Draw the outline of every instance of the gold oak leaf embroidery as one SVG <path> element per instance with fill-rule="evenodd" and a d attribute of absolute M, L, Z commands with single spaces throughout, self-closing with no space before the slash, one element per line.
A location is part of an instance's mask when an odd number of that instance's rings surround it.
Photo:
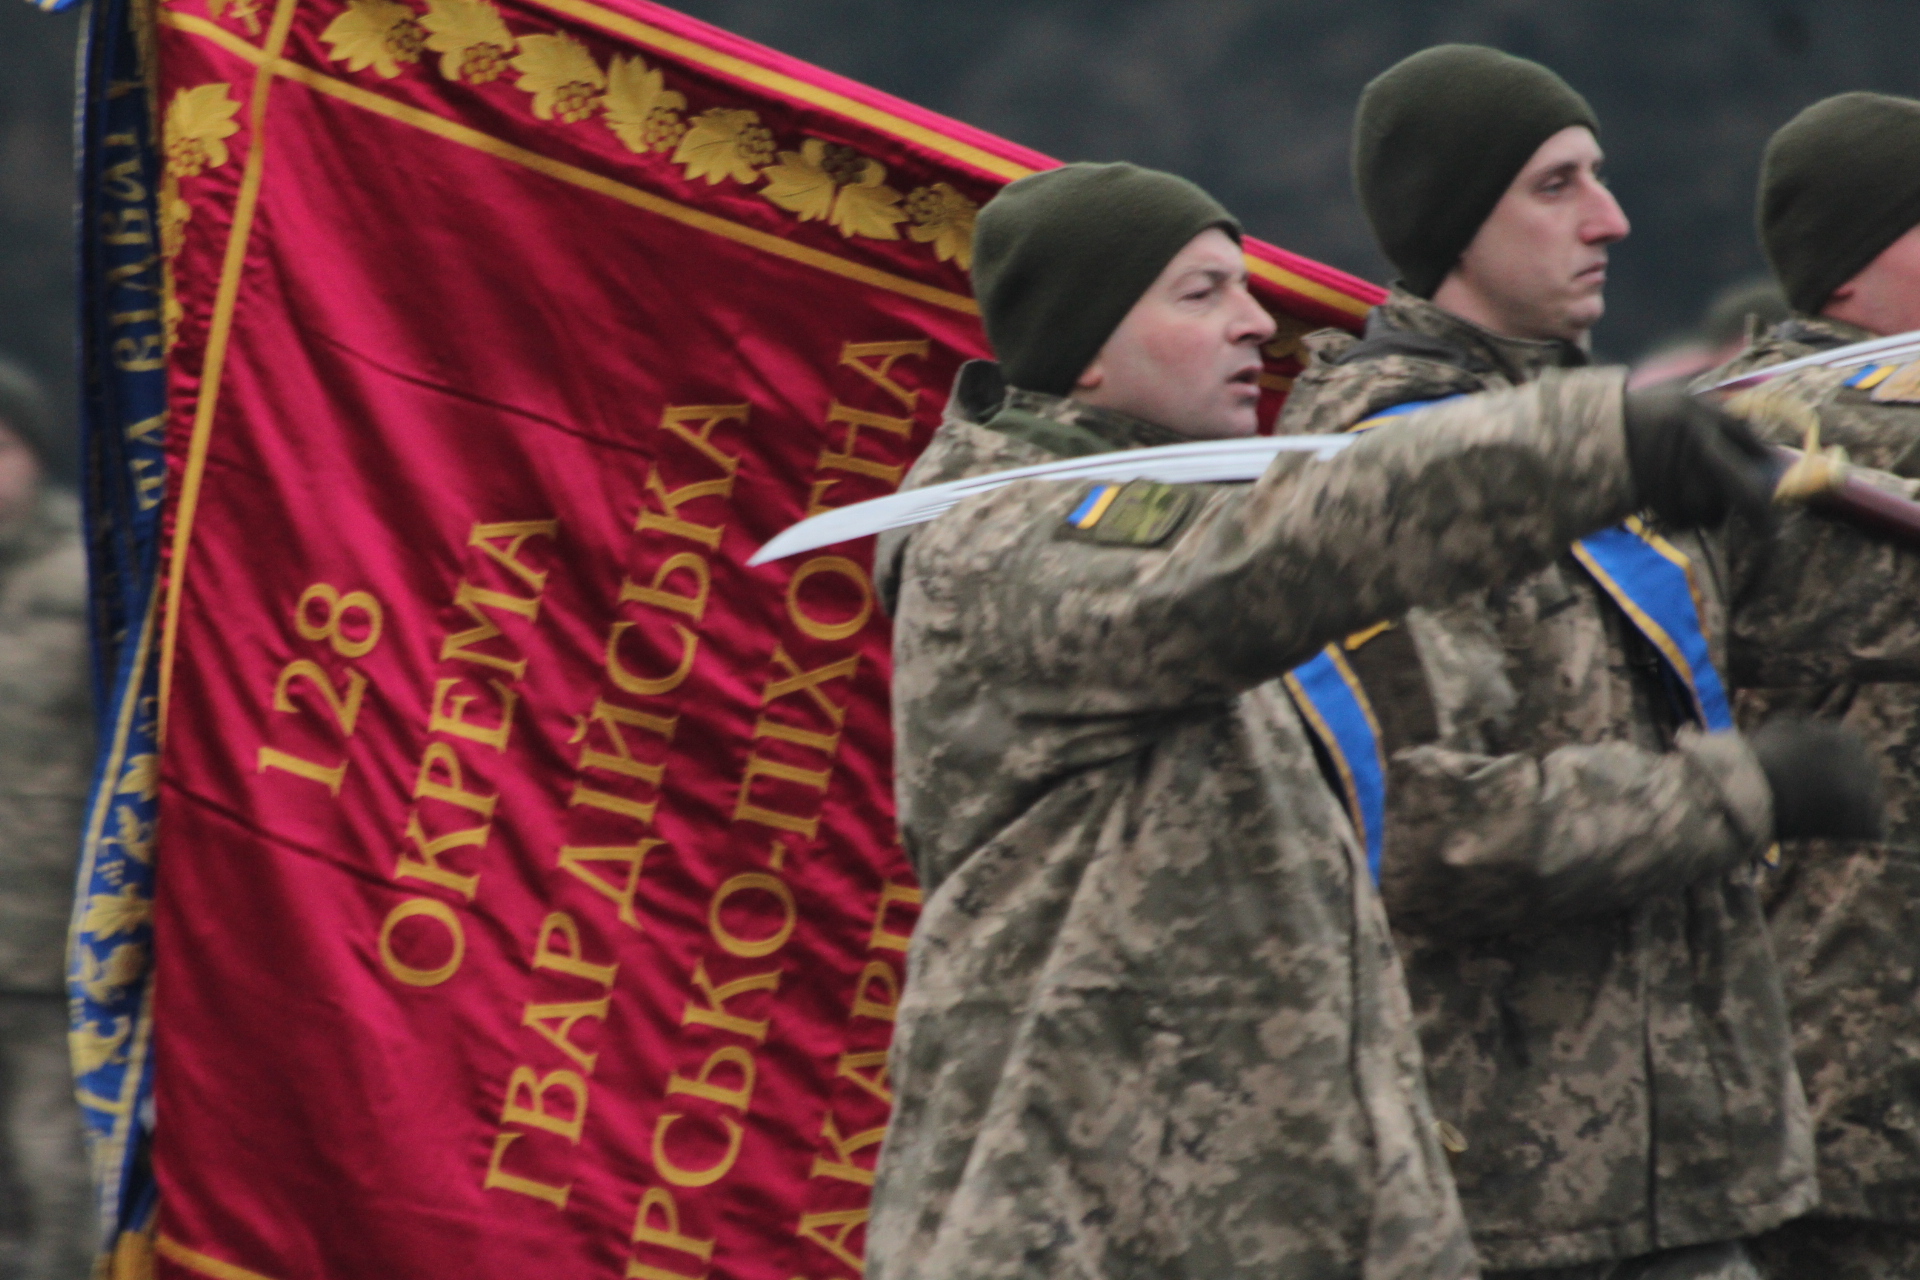
<path fill-rule="evenodd" d="M 628 149 L 636 153 L 668 150 L 678 143 L 687 130 L 680 111 L 687 104 L 683 94 L 665 88 L 662 72 L 649 68 L 640 57 L 615 56 L 607 71 L 608 89 L 602 100 L 608 125 Z"/>
<path fill-rule="evenodd" d="M 113 1032 L 104 1036 L 93 1029 L 100 1024 L 92 1023 L 83 1024 L 80 1028 L 69 1032 L 70 1054 L 77 1074 L 85 1074 L 96 1070 L 114 1060 L 122 1044 L 126 1041 L 130 1028 L 130 1020 L 125 1018 L 113 1020 Z"/>
<path fill-rule="evenodd" d="M 517 42 L 505 25 L 498 11 L 485 0 L 429 0 L 428 11 L 418 19 L 427 32 L 424 48 L 441 54 L 440 70 L 445 79 L 476 84 L 488 83 L 504 73 Z"/>
<path fill-rule="evenodd" d="M 131 984 L 145 973 L 147 962 L 147 948 L 142 944 L 124 944 L 114 948 L 103 963 L 90 948 L 81 948 L 82 971 L 80 977 L 83 988 L 92 999 L 103 1002 L 112 998 L 118 990 Z"/>
<path fill-rule="evenodd" d="M 126 885 L 115 895 L 91 895 L 81 923 L 81 931 L 102 940 L 122 933 L 131 933 L 151 917 L 151 901 L 140 896 L 136 886 Z"/>
<path fill-rule="evenodd" d="M 229 5 L 231 18 L 244 24 L 252 35 L 258 36 L 261 32 L 259 17 L 259 0 L 231 0 Z M 216 18 L 221 16 L 218 0 L 209 0 L 208 7 L 210 15 Z"/>
<path fill-rule="evenodd" d="M 779 163 L 766 169 L 767 184 L 760 193 L 770 202 L 794 214 L 803 221 L 827 218 L 832 208 L 836 185 L 826 166 L 826 142 L 811 138 L 804 141 L 800 152 L 785 151 L 779 152 Z"/>
<path fill-rule="evenodd" d="M 399 63 L 417 63 L 426 36 L 412 9 L 393 0 L 349 0 L 349 6 L 322 31 L 321 38 L 332 46 L 331 60 L 346 62 L 348 72 L 360 71 L 370 66 L 382 77 L 391 78 L 399 74 Z"/>
<path fill-rule="evenodd" d="M 900 207 L 901 193 L 883 184 L 887 169 L 879 161 L 868 159 L 856 181 L 842 187 L 836 199 L 830 221 L 844 235 L 883 239 L 899 239 L 897 225 L 909 216 Z"/>
<path fill-rule="evenodd" d="M 168 106 L 163 123 L 163 134 L 167 174 L 177 179 L 195 177 L 207 169 L 223 166 L 231 157 L 225 140 L 238 132 L 240 127 L 235 118 L 241 105 L 229 96 L 229 85 L 217 82 L 177 91 Z"/>
<path fill-rule="evenodd" d="M 885 166 L 848 147 L 807 138 L 799 152 L 781 151 L 779 164 L 766 170 L 768 182 L 762 193 L 771 203 L 796 214 L 803 221 L 823 218 L 848 237 L 859 235 L 871 238 L 898 239 L 896 224 L 908 216 L 899 206 L 901 194 L 884 184 Z"/>
<path fill-rule="evenodd" d="M 970 270 L 973 231 L 979 205 L 944 181 L 918 188 L 906 198 L 906 209 L 914 224 L 908 234 L 916 241 L 932 244 L 939 261 L 956 261 L 962 270 Z"/>
<path fill-rule="evenodd" d="M 572 37 L 561 34 L 523 36 L 519 42 L 521 52 L 509 64 L 522 73 L 515 86 L 534 95 L 533 108 L 536 117 L 550 119 L 557 115 L 564 123 L 584 120 L 599 107 L 599 92 L 606 87 L 606 77 L 585 47 Z"/>
<path fill-rule="evenodd" d="M 230 8 L 232 19 L 243 23 L 253 35 L 258 36 L 261 32 L 258 15 L 258 0 L 207 0 L 207 7 L 209 15 L 217 20 Z"/>
<path fill-rule="evenodd" d="M 158 792 L 158 755 L 143 752 L 130 758 L 115 790 L 116 794 L 137 794 L 150 801 Z"/>
<path fill-rule="evenodd" d="M 163 264 L 163 322 L 166 344 L 169 348 L 181 309 L 172 289 L 171 262 L 183 248 L 185 227 L 191 216 L 191 207 L 180 193 L 180 182 L 227 163 L 231 154 L 226 141 L 241 128 L 235 118 L 241 105 L 230 96 L 228 85 L 218 82 L 176 91 L 161 122 L 165 160 L 157 199 Z M 140 757 L 151 765 L 154 757 Z"/>
<path fill-rule="evenodd" d="M 673 162 L 683 164 L 688 180 L 704 178 L 712 185 L 728 177 L 744 184 L 753 182 L 758 177 L 759 168 L 773 157 L 772 132 L 759 124 L 756 111 L 741 109 L 713 108 L 701 113 L 690 122 L 672 157 Z"/>
<path fill-rule="evenodd" d="M 137 811 L 129 804 L 119 804 L 115 809 L 118 825 L 117 834 L 106 839 L 103 844 L 119 844 L 127 854 L 143 864 L 151 862 L 155 830 L 155 824 L 144 822 Z"/>

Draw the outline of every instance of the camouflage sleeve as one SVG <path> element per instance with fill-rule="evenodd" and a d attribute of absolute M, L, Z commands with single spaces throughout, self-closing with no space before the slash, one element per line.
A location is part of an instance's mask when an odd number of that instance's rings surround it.
<path fill-rule="evenodd" d="M 1672 891 L 1760 854 L 1771 836 L 1771 794 L 1751 750 L 1738 734 L 1685 731 L 1675 751 L 1657 754 L 1623 743 L 1568 747 L 1540 756 L 1489 756 L 1428 745 L 1403 749 L 1391 761 L 1389 809 L 1381 879 L 1383 896 L 1396 927 L 1440 939 L 1536 930 L 1569 919 L 1619 911 L 1653 894 Z"/>
<path fill-rule="evenodd" d="M 1618 372 L 1573 371 L 1509 391 L 1452 402 L 1374 431 L 1328 461 L 1284 454 L 1252 487 L 1177 490 L 1143 497 L 1107 530 L 1126 492 L 1102 515 L 1089 485 L 1023 481 L 965 502 L 912 540 L 906 578 L 924 626 L 950 626 L 1024 690 L 1022 714 L 1117 716 L 1166 711 L 1225 697 L 1281 674 L 1335 638 L 1419 604 L 1444 600 L 1539 568 L 1579 536 L 1623 516 L 1634 504 L 1620 423 L 1622 381 Z"/>
<path fill-rule="evenodd" d="M 1920 477 L 1920 404 L 1897 400 L 1875 400 L 1871 391 L 1846 388 L 1844 384 L 1856 370 L 1815 368 L 1763 385 L 1761 403 L 1772 397 L 1788 400 L 1818 413 L 1822 446 L 1842 446 L 1855 464 L 1907 477 Z M 1803 428 L 1793 418 L 1761 412 L 1751 419 L 1756 429 L 1774 443 L 1800 448 L 1804 443 Z"/>
<path fill-rule="evenodd" d="M 1775 538 L 1762 540 L 1732 529 L 1726 543 L 1731 584 L 1728 662 L 1734 684 L 1749 687 L 1920 680 L 1920 566 L 1920 549 L 1869 533 L 1840 518 L 1802 509 L 1786 515 Z M 1855 476 L 1910 498 L 1920 498 L 1920 484 L 1877 472 L 1856 469 Z"/>

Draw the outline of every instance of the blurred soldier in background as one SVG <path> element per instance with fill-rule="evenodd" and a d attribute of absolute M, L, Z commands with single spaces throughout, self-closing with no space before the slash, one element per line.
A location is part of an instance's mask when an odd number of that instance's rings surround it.
<path fill-rule="evenodd" d="M 1770 1276 L 1850 1280 L 1920 1276 L 1920 684 L 1893 675 L 1837 681 L 1813 670 L 1789 686 L 1743 693 L 1741 715 L 1748 724 L 1784 710 L 1828 716 L 1860 731 L 1876 749 L 1889 787 L 1885 840 L 1794 842 L 1762 886 L 1775 944 L 1786 980 L 1797 1056 L 1814 1120 L 1821 1193 L 1819 1209 L 1757 1241 L 1756 1256 Z M 1766 149 L 1757 216 L 1764 249 L 1795 312 L 1704 383 L 1877 336 L 1920 329 L 1920 101 L 1854 92 L 1811 106 L 1779 131 Z M 1910 357 L 1848 370 L 1811 369 L 1764 384 L 1764 392 L 1817 413 L 1822 443 L 1843 445 L 1857 463 L 1920 477 L 1920 364 Z"/>
<path fill-rule="evenodd" d="M 68 1055 L 65 944 L 92 749 L 87 662 L 85 567 L 76 500 L 44 483 L 52 418 L 37 383 L 17 365 L 0 359 L 0 1276 L 10 1280 L 82 1280 L 93 1264 L 95 1220 Z"/>
<path fill-rule="evenodd" d="M 1743 351 L 1754 338 L 1788 317 L 1790 309 L 1778 285 L 1769 275 L 1737 281 L 1714 294 L 1696 330 L 1654 349 L 1635 364 L 1628 385 L 1632 388 L 1684 382 L 1726 362 Z"/>
<path fill-rule="evenodd" d="M 1742 522 L 1706 539 L 1627 525 L 1515 586 L 1349 638 L 1340 649 L 1374 705 L 1388 767 L 1382 888 L 1408 967 L 1436 1113 L 1446 1125 L 1464 1210 L 1490 1274 L 1588 1280 L 1754 1277 L 1741 1240 L 1808 1209 L 1816 1198 L 1811 1139 L 1781 988 L 1753 878 L 1755 825 L 1781 836 L 1872 833 L 1879 820 L 1873 765 L 1858 740 L 1804 721 L 1737 736 L 1718 668 L 1747 672 L 1855 664 L 1869 652 L 1904 674 L 1920 675 L 1920 560 L 1799 512 L 1767 543 Z M 1367 87 L 1356 118 L 1354 160 L 1360 200 L 1402 282 L 1370 318 L 1364 339 L 1322 333 L 1284 409 L 1281 431 L 1340 431 L 1380 415 L 1375 432 L 1416 430 L 1421 416 L 1386 417 L 1404 405 L 1527 383 L 1586 362 L 1586 333 L 1602 313 L 1609 246 L 1627 235 L 1628 223 L 1601 177 L 1597 125 L 1588 104 L 1547 68 L 1480 47 L 1440 46 L 1403 61 Z M 1630 393 L 1627 412 L 1664 394 Z"/>

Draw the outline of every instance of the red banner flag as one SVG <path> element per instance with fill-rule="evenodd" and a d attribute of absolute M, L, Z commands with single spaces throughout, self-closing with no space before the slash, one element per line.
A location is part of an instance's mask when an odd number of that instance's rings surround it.
<path fill-rule="evenodd" d="M 1001 184 L 1052 161 L 636 0 L 168 0 L 158 20 L 166 172 L 159 200 L 170 348 L 168 551 L 160 625 L 162 748 L 153 1012 L 161 1274 L 234 1278 L 607 1276 L 763 1280 L 857 1275 L 869 1189 L 891 1099 L 885 1058 L 919 896 L 892 830 L 887 626 L 875 603 L 865 543 L 747 570 L 751 551 L 802 515 L 890 492 L 934 428 L 958 363 L 986 353 L 966 277 L 973 215 Z M 1306 328 L 1354 322 L 1379 291 L 1266 246 L 1250 246 L 1260 294 L 1289 323 L 1271 352 L 1269 422 Z"/>

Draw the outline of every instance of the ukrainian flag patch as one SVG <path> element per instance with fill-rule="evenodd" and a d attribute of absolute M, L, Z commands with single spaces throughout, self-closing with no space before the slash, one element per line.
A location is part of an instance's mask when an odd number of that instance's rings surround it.
<path fill-rule="evenodd" d="M 1066 531 L 1071 535 L 1110 545 L 1153 546 L 1164 542 L 1185 523 L 1198 501 L 1191 489 L 1145 480 L 1124 483 L 1102 482 L 1094 484 L 1066 517 Z"/>
<path fill-rule="evenodd" d="M 1920 403 L 1920 360 L 1903 363 L 1871 363 L 1858 368 L 1841 384 L 1842 388 L 1869 394 L 1871 401 L 1882 403 Z"/>
<path fill-rule="evenodd" d="M 1097 523 L 1122 488 L 1121 484 L 1108 482 L 1095 485 L 1069 516 L 1068 523 L 1077 530 L 1087 530 Z"/>

